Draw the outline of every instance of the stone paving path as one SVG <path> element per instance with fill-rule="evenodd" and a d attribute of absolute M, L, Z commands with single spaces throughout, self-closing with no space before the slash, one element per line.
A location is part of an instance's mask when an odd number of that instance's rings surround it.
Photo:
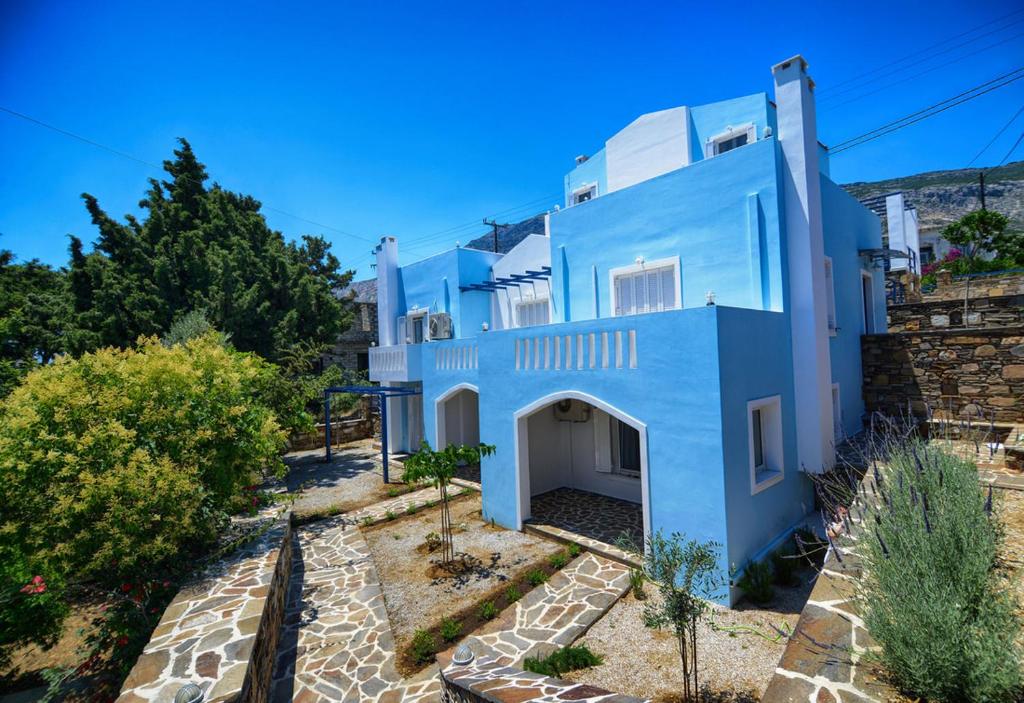
<path fill-rule="evenodd" d="M 629 569 L 624 565 L 593 554 L 583 554 L 561 571 L 554 574 L 548 582 L 532 590 L 520 601 L 465 640 L 477 656 L 485 656 L 502 665 L 519 665 L 525 657 L 570 644 L 584 634 L 626 591 L 629 585 Z"/>
<path fill-rule="evenodd" d="M 300 527 L 293 538 L 294 559 L 284 628 L 279 645 L 271 700 L 275 703 L 317 703 L 329 701 L 374 701 L 385 703 L 440 701 L 441 687 L 436 666 L 409 680 L 403 680 L 395 668 L 395 648 L 379 581 L 369 548 L 359 529 L 361 524 L 387 519 L 388 513 L 402 514 L 408 505 L 418 505 L 437 499 L 437 489 L 427 488 L 350 513 Z M 519 664 L 526 654 L 571 643 L 595 623 L 628 588 L 628 568 L 590 553 L 578 558 L 468 640 L 475 652 L 497 665 Z"/>

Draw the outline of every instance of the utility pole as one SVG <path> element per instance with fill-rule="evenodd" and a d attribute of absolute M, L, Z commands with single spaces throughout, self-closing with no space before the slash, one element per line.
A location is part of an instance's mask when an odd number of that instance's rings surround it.
<path fill-rule="evenodd" d="M 493 250 L 496 254 L 499 250 L 498 237 L 498 227 L 506 227 L 510 226 L 508 223 L 500 224 L 493 220 L 488 220 L 487 218 L 483 218 L 483 224 L 493 228 Z"/>
<path fill-rule="evenodd" d="M 985 198 L 985 174 L 984 170 L 979 172 L 980 194 L 980 199 L 981 209 L 984 210 L 986 209 Z"/>

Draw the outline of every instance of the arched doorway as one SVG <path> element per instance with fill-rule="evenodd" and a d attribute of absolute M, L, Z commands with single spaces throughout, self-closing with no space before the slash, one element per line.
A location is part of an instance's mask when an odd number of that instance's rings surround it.
<path fill-rule="evenodd" d="M 436 432 L 435 445 L 438 450 L 450 444 L 476 445 L 480 443 L 479 420 L 479 390 L 471 384 L 460 384 L 453 387 L 436 399 L 435 404 Z"/>
<path fill-rule="evenodd" d="M 564 391 L 545 396 L 515 413 L 516 454 L 519 527 L 526 521 L 543 522 L 611 545 L 623 531 L 639 546 L 650 531 L 646 424 L 596 397 L 577 391 Z"/>

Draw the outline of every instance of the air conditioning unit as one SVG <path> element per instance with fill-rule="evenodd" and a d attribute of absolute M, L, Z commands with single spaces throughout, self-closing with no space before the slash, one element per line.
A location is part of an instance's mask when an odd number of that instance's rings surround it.
<path fill-rule="evenodd" d="M 584 402 L 572 399 L 563 399 L 554 404 L 554 414 L 557 421 L 576 422 L 580 423 L 589 421 L 591 414 L 591 406 Z"/>
<path fill-rule="evenodd" d="M 438 339 L 448 339 L 452 338 L 452 321 L 449 313 L 435 313 L 429 315 L 429 338 L 433 340 Z"/>

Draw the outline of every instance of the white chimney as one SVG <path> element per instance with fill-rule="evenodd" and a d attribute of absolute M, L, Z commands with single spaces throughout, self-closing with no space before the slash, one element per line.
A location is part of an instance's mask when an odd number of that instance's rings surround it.
<path fill-rule="evenodd" d="M 792 338 L 798 457 L 800 468 L 816 474 L 832 467 L 835 461 L 829 340 L 827 313 L 819 158 L 814 97 L 814 83 L 808 75 L 806 61 L 799 55 L 773 66 L 779 142 L 782 153 L 789 289 L 789 304 Z"/>
<path fill-rule="evenodd" d="M 378 337 L 380 346 L 390 346 L 400 343 L 396 338 L 396 324 L 399 306 L 398 285 L 398 247 L 396 238 L 391 236 L 382 237 L 376 250 Z"/>

